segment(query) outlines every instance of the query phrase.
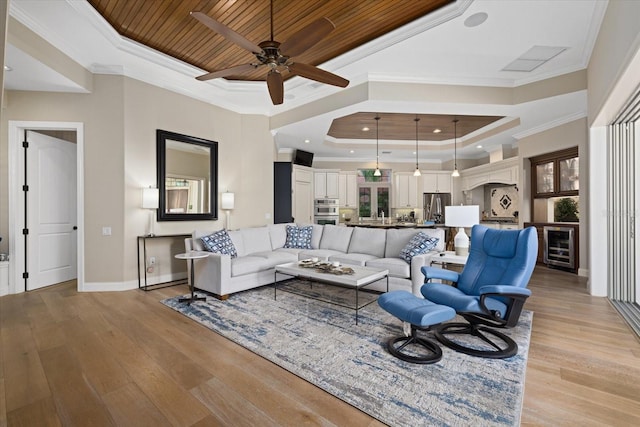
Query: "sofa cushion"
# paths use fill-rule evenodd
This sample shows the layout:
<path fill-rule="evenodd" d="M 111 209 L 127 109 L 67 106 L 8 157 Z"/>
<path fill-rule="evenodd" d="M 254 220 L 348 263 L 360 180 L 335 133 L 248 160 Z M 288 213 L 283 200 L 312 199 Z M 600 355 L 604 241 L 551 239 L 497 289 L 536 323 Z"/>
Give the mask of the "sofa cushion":
<path fill-rule="evenodd" d="M 320 243 L 322 236 L 324 228 L 323 225 L 316 224 L 302 223 L 304 224 L 299 224 L 297 225 L 301 227 L 304 226 L 312 226 L 313 230 L 312 235 L 311 246 L 313 249 L 317 249 L 320 247 Z"/>
<path fill-rule="evenodd" d="M 271 241 L 271 248 L 275 250 L 275 249 L 284 247 L 286 240 L 287 235 L 286 230 L 286 225 L 296 225 L 291 223 L 289 224 L 272 224 L 267 226 L 270 235 Z"/>
<path fill-rule="evenodd" d="M 242 234 L 240 230 L 235 230 L 231 231 L 228 231 L 228 235 L 229 235 L 236 249 L 237 253 L 239 257 L 246 255 L 246 253 L 244 244 Z"/>
<path fill-rule="evenodd" d="M 328 260 L 332 262 L 339 262 L 342 264 L 356 265 L 361 266 L 365 266 L 366 262 L 370 260 L 377 259 L 377 257 L 372 255 L 367 254 L 355 253 L 349 253 L 343 254 L 331 255 Z"/>
<path fill-rule="evenodd" d="M 239 230 L 242 235 L 242 242 L 243 240 L 245 254 L 249 255 L 255 252 L 263 252 L 272 250 L 271 245 L 271 240 L 268 229 L 265 225 L 264 227 L 257 227 L 241 229 Z"/>
<path fill-rule="evenodd" d="M 200 239 L 205 250 L 210 252 L 230 255 L 232 259 L 237 257 L 237 252 L 235 247 L 232 241 L 226 230 L 223 229 L 206 236 L 202 236 Z"/>
<path fill-rule="evenodd" d="M 414 228 L 407 228 L 403 229 L 387 229 L 385 252 L 384 257 L 390 258 L 399 257 L 400 252 L 419 231 Z"/>
<path fill-rule="evenodd" d="M 349 227 L 330 225 L 324 225 L 322 236 L 319 247 L 321 249 L 327 249 L 346 253 L 348 250 L 353 228 Z"/>
<path fill-rule="evenodd" d="M 270 268 L 269 262 L 266 258 L 257 256 L 243 256 L 231 260 L 231 276 L 233 277 L 252 273 L 256 273 Z"/>
<path fill-rule="evenodd" d="M 277 251 L 271 251 L 259 252 L 251 254 L 251 257 L 256 256 L 262 257 L 268 260 L 269 267 L 273 267 L 277 265 L 286 263 L 295 262 L 298 260 L 297 253 L 291 253 L 279 250 Z"/>
<path fill-rule="evenodd" d="M 410 263 L 412 257 L 416 255 L 423 254 L 435 248 L 439 240 L 438 238 L 428 236 L 428 235 L 422 232 L 418 232 L 400 252 L 399 256 L 408 263 Z"/>
<path fill-rule="evenodd" d="M 307 226 L 299 227 L 295 225 L 286 225 L 286 239 L 284 247 L 287 248 L 312 249 L 311 243 L 313 227 L 311 226 Z"/>
<path fill-rule="evenodd" d="M 354 227 L 352 233 L 348 249 L 348 253 L 354 253 L 367 254 L 379 258 L 384 256 L 385 250 L 386 235 L 387 231 L 383 229 Z"/>
<path fill-rule="evenodd" d="M 302 260 L 314 258 L 318 258 L 319 261 L 328 261 L 329 257 L 333 255 L 339 255 L 343 254 L 343 252 L 327 249 L 311 249 L 309 250 L 303 250 L 298 253 L 298 259 Z"/>
<path fill-rule="evenodd" d="M 406 263 L 403 259 L 395 257 L 390 258 L 380 258 L 372 260 L 366 262 L 365 266 L 375 268 L 381 269 L 385 269 L 389 270 L 389 276 L 393 277 L 404 278 L 410 278 L 410 265 Z"/>

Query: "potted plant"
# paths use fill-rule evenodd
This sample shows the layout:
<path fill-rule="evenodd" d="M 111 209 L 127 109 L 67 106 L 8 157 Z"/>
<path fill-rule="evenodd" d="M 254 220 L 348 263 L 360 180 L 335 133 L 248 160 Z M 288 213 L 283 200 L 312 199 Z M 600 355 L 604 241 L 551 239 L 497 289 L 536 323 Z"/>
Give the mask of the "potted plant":
<path fill-rule="evenodd" d="M 562 198 L 555 203 L 554 208 L 554 218 L 556 222 L 579 222 L 578 213 L 578 205 L 577 201 L 571 198 Z"/>

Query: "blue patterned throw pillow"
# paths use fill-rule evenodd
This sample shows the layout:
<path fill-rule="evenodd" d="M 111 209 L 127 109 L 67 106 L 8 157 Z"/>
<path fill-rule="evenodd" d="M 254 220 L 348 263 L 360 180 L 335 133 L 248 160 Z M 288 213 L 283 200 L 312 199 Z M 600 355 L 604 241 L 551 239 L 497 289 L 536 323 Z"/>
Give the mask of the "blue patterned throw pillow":
<path fill-rule="evenodd" d="M 418 232 L 410 241 L 400 252 L 400 258 L 404 259 L 407 263 L 411 263 L 412 256 L 423 254 L 435 248 L 439 240 L 438 238 L 428 236 L 423 232 Z"/>
<path fill-rule="evenodd" d="M 237 257 L 237 252 L 235 247 L 231 239 L 226 230 L 223 229 L 212 234 L 207 236 L 201 237 L 201 240 L 206 251 L 223 254 L 228 254 L 233 258 Z"/>
<path fill-rule="evenodd" d="M 287 235 L 285 243 L 284 248 L 309 249 L 312 249 L 311 243 L 313 227 L 312 226 L 296 227 L 298 226 L 287 225 L 286 227 Z"/>

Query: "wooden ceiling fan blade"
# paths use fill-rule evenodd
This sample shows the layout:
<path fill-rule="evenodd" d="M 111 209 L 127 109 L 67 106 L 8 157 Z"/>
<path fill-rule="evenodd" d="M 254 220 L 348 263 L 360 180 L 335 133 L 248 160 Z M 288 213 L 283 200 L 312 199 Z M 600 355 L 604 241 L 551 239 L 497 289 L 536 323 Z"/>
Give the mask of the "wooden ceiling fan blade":
<path fill-rule="evenodd" d="M 275 70 L 271 70 L 267 76 L 267 83 L 270 96 L 274 105 L 278 105 L 283 103 L 284 87 L 283 82 L 283 78 L 281 73 Z"/>
<path fill-rule="evenodd" d="M 287 66 L 291 73 L 313 80 L 323 83 L 345 88 L 344 87 L 348 86 L 349 81 L 335 74 L 329 72 L 308 64 L 300 63 L 294 63 Z"/>
<path fill-rule="evenodd" d="M 335 26 L 326 16 L 315 21 L 295 33 L 279 46 L 282 54 L 290 57 L 294 57 L 302 53 L 321 40 L 334 30 Z"/>
<path fill-rule="evenodd" d="M 256 44 L 248 40 L 243 36 L 221 23 L 201 12 L 192 12 L 189 13 L 203 24 L 224 37 L 228 40 L 253 53 L 261 53 L 262 49 Z"/>
<path fill-rule="evenodd" d="M 196 77 L 196 79 L 200 81 L 204 81 L 227 76 L 240 73 L 257 68 L 257 65 L 251 64 L 242 64 L 244 65 L 239 65 L 225 69 L 212 72 Z"/>

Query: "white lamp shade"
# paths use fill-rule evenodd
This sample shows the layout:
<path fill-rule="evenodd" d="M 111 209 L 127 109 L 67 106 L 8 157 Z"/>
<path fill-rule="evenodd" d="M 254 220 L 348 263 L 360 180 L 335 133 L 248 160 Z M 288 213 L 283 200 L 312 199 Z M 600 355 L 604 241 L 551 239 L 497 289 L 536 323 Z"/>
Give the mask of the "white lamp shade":
<path fill-rule="evenodd" d="M 468 206 L 445 206 L 445 225 L 449 227 L 458 227 L 459 229 L 454 239 L 454 246 L 456 255 L 464 256 L 468 254 L 469 244 L 469 237 L 465 234 L 464 227 L 471 227 L 479 223 L 479 205 L 470 205 Z"/>
<path fill-rule="evenodd" d="M 467 206 L 445 206 L 445 225 L 449 227 L 471 227 L 479 223 L 479 205 L 469 205 Z"/>
<path fill-rule="evenodd" d="M 157 209 L 159 206 L 159 190 L 156 188 L 143 188 L 142 195 L 142 208 L 149 209 Z"/>
<path fill-rule="evenodd" d="M 234 209 L 234 193 L 228 192 L 226 192 L 221 194 L 221 209 L 231 210 Z"/>

